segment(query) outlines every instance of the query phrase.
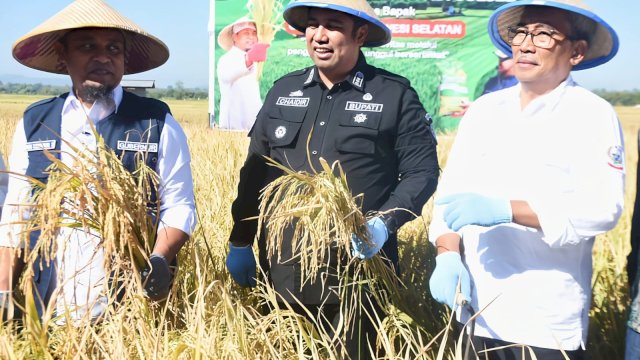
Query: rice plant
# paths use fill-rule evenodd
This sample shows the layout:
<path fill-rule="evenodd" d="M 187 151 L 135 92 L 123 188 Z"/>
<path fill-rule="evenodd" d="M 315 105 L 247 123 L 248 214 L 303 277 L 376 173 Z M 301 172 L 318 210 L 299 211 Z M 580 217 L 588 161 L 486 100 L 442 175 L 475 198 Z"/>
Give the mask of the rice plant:
<path fill-rule="evenodd" d="M 251 18 L 256 24 L 258 40 L 262 43 L 271 44 L 278 30 L 282 27 L 283 21 L 281 17 L 283 5 L 283 0 L 248 0 L 247 7 Z M 264 62 L 258 63 L 257 78 L 260 79 L 262 74 Z"/>
<path fill-rule="evenodd" d="M 252 292 L 238 288 L 228 274 L 224 264 L 232 221 L 230 214 L 231 204 L 236 195 L 239 170 L 245 159 L 248 140 L 245 134 L 226 132 L 208 128 L 207 105 L 205 101 L 171 101 L 170 105 L 176 118 L 183 127 L 189 140 L 199 221 L 198 227 L 179 255 L 180 265 L 170 297 L 164 303 L 150 303 L 136 287 L 97 324 L 78 327 L 71 323 L 57 325 L 54 318 L 47 322 L 34 321 L 27 329 L 29 318 L 23 317 L 21 328 L 15 323 L 0 326 L 0 359 L 85 359 L 104 358 L 125 359 L 338 359 L 340 354 L 335 341 L 307 316 L 301 316 L 286 308 L 265 313 L 265 305 L 275 310 L 279 295 L 264 283 Z M 422 217 L 407 224 L 399 230 L 400 266 L 402 270 L 397 295 L 401 300 L 386 309 L 386 318 L 374 322 L 379 330 L 378 341 L 371 348 L 384 350 L 386 359 L 456 359 L 455 342 L 448 329 L 449 311 L 432 299 L 428 289 L 428 279 L 434 265 L 435 251 L 426 238 L 425 222 L 429 224 L 432 204 L 431 200 L 423 210 Z M 590 359 L 622 358 L 625 324 L 629 299 L 624 268 L 629 247 L 630 218 L 635 196 L 635 174 L 637 159 L 637 133 L 640 126 L 640 109 L 616 108 L 622 121 L 627 151 L 627 188 L 624 213 L 617 227 L 596 240 L 593 256 L 593 294 L 587 350 Z M 30 96 L 0 95 L 0 121 L 5 124 L 0 134 L 0 146 L 6 159 L 15 127 L 25 107 L 40 98 Z M 453 133 L 439 136 L 438 151 L 442 166 L 453 137 Z M 18 304 L 24 308 L 24 293 L 17 291 Z M 131 271 L 131 281 L 138 281 L 137 274 Z"/>

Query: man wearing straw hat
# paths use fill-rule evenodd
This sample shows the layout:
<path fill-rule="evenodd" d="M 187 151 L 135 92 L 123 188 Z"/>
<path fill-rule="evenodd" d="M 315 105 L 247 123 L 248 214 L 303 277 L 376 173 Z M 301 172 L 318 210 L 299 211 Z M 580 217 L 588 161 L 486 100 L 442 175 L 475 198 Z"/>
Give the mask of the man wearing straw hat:
<path fill-rule="evenodd" d="M 134 74 L 158 67 L 168 60 L 169 52 L 165 44 L 100 0 L 77 0 L 18 40 L 13 47 L 13 56 L 18 62 L 35 69 L 58 74 L 69 74 L 72 84 L 70 92 L 29 106 L 17 126 L 9 159 L 10 170 L 17 175 L 11 176 L 0 228 L 0 291 L 3 307 L 9 308 L 12 288 L 23 267 L 13 249 L 25 246 L 20 237 L 21 226 L 12 224 L 28 216 L 19 205 L 29 202 L 31 187 L 21 174 L 46 182 L 48 177 L 46 170 L 51 161 L 47 158 L 45 149 L 69 166 L 74 167 L 75 150 L 93 152 L 96 148 L 96 138 L 92 130 L 93 124 L 107 145 L 117 153 L 129 171 L 135 170 L 135 158 L 142 156 L 160 178 L 158 217 L 160 223 L 153 253 L 149 255 L 150 267 L 142 273 L 145 292 L 152 300 L 166 298 L 173 280 L 169 266 L 195 226 L 194 201 L 190 160 L 185 134 L 164 103 L 123 91 L 120 82 L 124 74 Z M 36 304 L 40 313 L 53 307 L 56 314 L 72 320 L 88 319 L 93 321 L 102 314 L 106 306 L 105 281 L 108 271 L 103 268 L 103 254 L 98 237 L 85 231 L 63 228 L 59 230 L 57 258 L 51 265 L 36 262 L 34 285 Z M 32 236 L 30 249 L 38 237 Z"/>
<path fill-rule="evenodd" d="M 570 71 L 592 68 L 610 60 L 618 50 L 618 38 L 613 29 L 579 0 L 536 1 L 522 0 L 503 5 L 489 19 L 489 32 L 493 43 L 503 52 L 513 56 L 518 85 L 480 97 L 471 105 L 461 123 L 438 189 L 429 236 L 437 247 L 436 267 L 430 279 L 432 297 L 456 310 L 459 324 L 465 324 L 474 312 L 478 316 L 467 325 L 475 324 L 472 339 L 476 350 L 491 349 L 487 354 L 490 359 L 529 359 L 532 352 L 539 359 L 582 359 L 585 354 L 591 293 L 592 253 L 595 236 L 614 228 L 623 210 L 625 172 L 623 138 L 616 114 L 610 104 L 577 84 L 570 75 Z"/>
<path fill-rule="evenodd" d="M 218 61 L 217 70 L 217 76 L 220 87 L 220 98 L 219 127 L 223 129 L 249 131 L 255 121 L 256 116 L 262 105 L 257 76 L 257 62 L 265 62 L 267 46 L 258 42 L 256 23 L 244 17 L 225 27 L 218 36 L 218 43 L 220 47 L 227 51 Z"/>
<path fill-rule="evenodd" d="M 366 0 L 293 1 L 284 9 L 283 18 L 294 28 L 305 33 L 307 50 L 315 65 L 286 75 L 276 82 L 266 97 L 252 132 L 248 156 L 241 171 L 237 197 L 232 208 L 234 224 L 231 234 L 227 267 L 237 283 L 243 286 L 255 286 L 256 266 L 251 247 L 257 230 L 257 221 L 242 221 L 258 215 L 258 198 L 260 189 L 282 174 L 265 163 L 264 155 L 297 171 L 311 172 L 320 168 L 319 157 L 331 163 L 339 159 L 349 182 L 352 194 L 364 194 L 362 212 L 379 211 L 386 214 L 369 220 L 370 244 L 365 244 L 357 238 L 353 239 L 354 256 L 365 260 L 380 252 L 398 265 L 397 229 L 418 213 L 435 189 L 439 173 L 434 136 L 430 128 L 431 120 L 407 79 L 369 65 L 360 49 L 384 45 L 390 41 L 390 31 L 377 17 Z M 268 258 L 264 250 L 265 241 L 263 237 L 258 241 L 262 269 L 267 271 L 272 284 L 283 300 L 291 304 L 303 304 L 317 318 L 323 317 L 335 326 L 340 320 L 338 309 L 339 300 L 333 290 L 338 284 L 337 276 L 329 276 L 325 283 L 309 281 L 300 289 L 298 260 Z M 362 332 L 347 335 L 346 351 L 351 358 L 367 358 L 367 345 L 375 346 L 375 330 L 366 315 L 362 315 Z"/>

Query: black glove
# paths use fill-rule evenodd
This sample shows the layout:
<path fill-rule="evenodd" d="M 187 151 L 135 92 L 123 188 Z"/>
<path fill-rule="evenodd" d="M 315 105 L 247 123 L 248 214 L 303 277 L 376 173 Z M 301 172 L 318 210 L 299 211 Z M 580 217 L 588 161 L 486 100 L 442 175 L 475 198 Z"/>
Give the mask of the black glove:
<path fill-rule="evenodd" d="M 6 322 L 14 318 L 14 308 L 12 298 L 12 291 L 0 291 L 0 313 L 2 314 L 1 319 L 2 317 L 2 323 Z"/>
<path fill-rule="evenodd" d="M 141 279 L 145 293 L 151 300 L 158 301 L 164 299 L 168 296 L 173 280 L 173 273 L 170 268 L 168 263 L 164 256 L 156 254 L 152 254 L 149 259 L 149 261 L 151 268 L 145 268 L 141 273 Z"/>

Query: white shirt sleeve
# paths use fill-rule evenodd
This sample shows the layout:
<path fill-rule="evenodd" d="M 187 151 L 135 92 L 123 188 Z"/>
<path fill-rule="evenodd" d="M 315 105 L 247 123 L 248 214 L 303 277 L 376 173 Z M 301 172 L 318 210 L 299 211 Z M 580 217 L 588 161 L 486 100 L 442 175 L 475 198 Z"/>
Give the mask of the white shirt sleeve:
<path fill-rule="evenodd" d="M 24 247 L 20 234 L 23 228 L 18 222 L 28 220 L 30 212 L 31 185 L 23 175 L 26 173 L 28 162 L 28 154 L 26 150 L 26 139 L 24 131 L 23 120 L 21 119 L 17 124 L 12 143 L 11 152 L 8 159 L 9 171 L 7 192 L 2 213 L 0 220 L 0 246 L 7 247 Z"/>
<path fill-rule="evenodd" d="M 608 110 L 590 114 L 597 120 L 585 125 L 582 130 L 575 132 L 576 137 L 587 139 L 587 141 L 568 141 L 567 147 L 574 147 L 577 154 L 571 170 L 572 191 L 564 194 L 551 193 L 531 201 L 530 205 L 538 216 L 544 235 L 542 239 L 552 247 L 574 244 L 591 238 L 614 228 L 624 208 L 625 171 L 623 134 L 614 110 L 607 105 Z"/>
<path fill-rule="evenodd" d="M 196 225 L 196 215 L 192 175 L 190 165 L 191 160 L 186 135 L 175 119 L 168 113 L 160 138 L 158 172 L 160 183 L 158 192 L 160 199 L 160 231 L 165 227 L 176 228 L 191 236 Z"/>

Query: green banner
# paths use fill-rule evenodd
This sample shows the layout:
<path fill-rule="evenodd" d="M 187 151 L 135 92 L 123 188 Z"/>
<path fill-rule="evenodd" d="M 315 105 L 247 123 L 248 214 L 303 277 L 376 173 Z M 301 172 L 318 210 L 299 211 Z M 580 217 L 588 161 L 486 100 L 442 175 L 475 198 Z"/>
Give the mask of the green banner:
<path fill-rule="evenodd" d="M 436 130 L 443 131 L 455 129 L 468 104 L 482 94 L 485 82 L 497 73 L 498 58 L 489 38 L 487 27 L 488 20 L 494 9 L 510 0 L 496 1 L 427 1 L 423 0 L 379 1 L 368 1 L 381 19 L 392 31 L 392 42 L 382 47 L 362 49 L 369 63 L 405 77 L 411 81 L 426 109 L 432 115 Z M 215 0 L 215 36 L 224 28 L 245 15 L 257 20 L 259 41 L 269 43 L 268 55 L 259 74 L 260 93 L 263 98 L 275 80 L 292 71 L 312 65 L 307 53 L 303 35 L 296 32 L 283 21 L 281 11 L 290 0 Z M 218 60 L 226 52 L 216 44 L 215 56 Z M 213 101 L 219 101 L 219 95 L 217 91 Z"/>

